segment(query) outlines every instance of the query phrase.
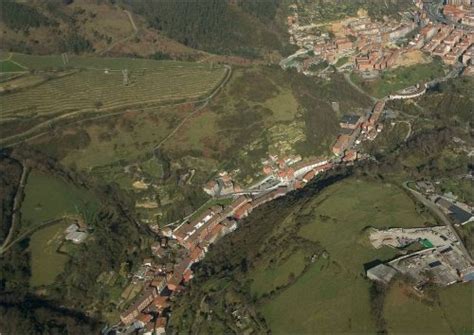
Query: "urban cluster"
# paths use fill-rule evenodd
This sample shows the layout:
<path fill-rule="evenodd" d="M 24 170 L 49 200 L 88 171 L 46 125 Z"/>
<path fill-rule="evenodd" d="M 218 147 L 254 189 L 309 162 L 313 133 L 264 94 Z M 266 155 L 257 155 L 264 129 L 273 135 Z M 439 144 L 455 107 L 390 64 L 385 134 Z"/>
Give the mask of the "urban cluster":
<path fill-rule="evenodd" d="M 359 144 L 364 140 L 373 140 L 376 138 L 377 134 L 381 132 L 383 128 L 383 124 L 379 122 L 385 105 L 385 100 L 380 100 L 375 105 L 371 113 L 365 116 L 347 115 L 342 118 L 340 125 L 343 130 L 342 134 L 338 136 L 336 143 L 332 146 L 332 151 L 336 156 L 341 157 L 344 162 L 350 162 L 356 160 L 359 154 L 355 148 L 355 144 Z"/>
<path fill-rule="evenodd" d="M 139 329 L 145 334 L 155 333 L 160 334 L 165 332 L 169 302 L 173 295 L 183 290 L 185 283 L 192 279 L 193 273 L 191 266 L 195 263 L 203 259 L 212 244 L 220 238 L 236 229 L 239 221 L 249 215 L 252 210 L 295 189 L 301 188 L 318 174 L 332 168 L 333 164 L 324 158 L 316 158 L 302 162 L 300 156 L 293 156 L 280 159 L 276 156 L 271 156 L 266 162 L 263 169 L 268 176 L 249 190 L 236 192 L 232 186 L 232 201 L 228 206 L 215 205 L 210 207 L 186 220 L 174 229 L 168 228 L 161 229 L 162 239 L 151 247 L 155 257 L 164 258 L 171 248 L 177 254 L 175 263 L 155 265 L 152 260 L 145 260 L 141 266 L 134 275 L 134 280 L 141 281 L 145 288 L 129 307 L 121 313 L 121 330 L 127 334 Z M 210 191 L 209 187 L 218 188 L 220 192 L 214 192 L 215 197 L 219 195 L 226 183 L 232 183 L 227 173 L 221 173 L 214 183 L 207 184 L 203 189 Z"/>
<path fill-rule="evenodd" d="M 288 16 L 288 31 L 290 35 L 290 43 L 301 47 L 298 51 L 281 61 L 280 65 L 285 69 L 293 67 L 307 75 L 315 75 L 313 65 L 325 62 L 338 65 L 338 61 L 345 59 L 341 66 L 349 66 L 367 74 L 374 72 L 392 68 L 398 66 L 402 55 L 406 55 L 414 50 L 421 50 L 432 56 L 439 56 L 446 64 L 453 65 L 460 61 L 466 66 L 465 73 L 473 74 L 474 35 L 473 30 L 468 27 L 473 26 L 474 10 L 469 1 L 454 1 L 444 7 L 444 13 L 447 17 L 456 19 L 451 24 L 441 23 L 433 23 L 425 10 L 428 2 L 424 0 L 417 0 L 416 4 L 419 10 L 412 13 L 406 13 L 400 22 L 393 19 L 387 19 L 383 21 L 375 21 L 367 16 L 345 19 L 331 26 L 330 33 L 321 31 L 320 25 L 312 24 L 300 25 L 298 17 L 298 4 L 289 5 L 294 14 Z M 462 22 L 466 25 L 456 25 L 455 22 Z"/>

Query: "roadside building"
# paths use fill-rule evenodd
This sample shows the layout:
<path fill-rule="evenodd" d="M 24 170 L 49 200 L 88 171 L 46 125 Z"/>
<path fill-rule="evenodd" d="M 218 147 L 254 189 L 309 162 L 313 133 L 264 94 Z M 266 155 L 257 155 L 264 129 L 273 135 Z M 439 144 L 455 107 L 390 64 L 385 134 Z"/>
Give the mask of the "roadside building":
<path fill-rule="evenodd" d="M 131 324 L 140 313 L 144 309 L 151 304 L 154 298 L 158 295 L 156 289 L 148 286 L 130 307 L 120 315 L 121 320 L 123 324 L 127 325 Z"/>
<path fill-rule="evenodd" d="M 349 135 L 347 135 L 343 134 L 338 137 L 336 142 L 333 147 L 332 150 L 334 154 L 339 156 L 343 154 L 345 150 L 349 147 L 350 141 L 351 139 Z"/>
<path fill-rule="evenodd" d="M 167 285 L 166 277 L 164 276 L 156 276 L 152 281 L 150 284 L 151 287 L 153 287 L 160 293 Z"/>
<path fill-rule="evenodd" d="M 352 129 L 352 130 L 358 127 L 361 117 L 357 115 L 344 115 L 341 120 L 340 125 L 343 128 Z"/>
<path fill-rule="evenodd" d="M 239 220 L 246 217 L 251 212 L 253 208 L 251 204 L 250 203 L 246 203 L 240 207 L 235 211 L 234 212 L 234 217 L 238 220 Z"/>
<path fill-rule="evenodd" d="M 312 170 L 310 171 L 304 175 L 303 180 L 302 178 L 303 182 L 307 183 L 312 180 L 315 176 L 316 174 L 314 170 Z"/>

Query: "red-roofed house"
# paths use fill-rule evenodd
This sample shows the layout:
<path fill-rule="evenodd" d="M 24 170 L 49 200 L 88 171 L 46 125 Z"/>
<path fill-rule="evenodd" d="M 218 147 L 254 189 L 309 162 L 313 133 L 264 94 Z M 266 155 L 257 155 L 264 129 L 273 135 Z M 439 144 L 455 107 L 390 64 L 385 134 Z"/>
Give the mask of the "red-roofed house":
<path fill-rule="evenodd" d="M 237 209 L 234 213 L 234 217 L 238 220 L 239 220 L 245 217 L 251 212 L 253 208 L 251 204 L 249 203 L 247 203 Z"/>
<path fill-rule="evenodd" d="M 303 180 L 303 182 L 307 183 L 308 182 L 314 178 L 315 176 L 316 175 L 314 170 L 312 170 L 308 172 L 304 175 Z"/>
<path fill-rule="evenodd" d="M 155 297 L 152 303 L 153 306 L 160 311 L 170 306 L 170 301 L 169 303 L 168 297 L 164 296 L 159 296 Z"/>
<path fill-rule="evenodd" d="M 188 269 L 185 270 L 183 274 L 183 278 L 184 282 L 187 282 L 191 280 L 193 276 L 193 274 L 192 270 L 188 268 Z"/>
<path fill-rule="evenodd" d="M 273 170 L 271 166 L 267 165 L 266 164 L 263 168 L 263 172 L 266 176 L 267 175 L 273 174 L 272 173 Z"/>

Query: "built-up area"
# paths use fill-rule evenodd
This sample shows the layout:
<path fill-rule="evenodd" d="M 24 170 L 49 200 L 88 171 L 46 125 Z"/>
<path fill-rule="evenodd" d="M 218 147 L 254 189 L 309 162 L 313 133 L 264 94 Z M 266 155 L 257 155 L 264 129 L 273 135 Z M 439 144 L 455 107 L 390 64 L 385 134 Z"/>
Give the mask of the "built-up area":
<path fill-rule="evenodd" d="M 412 56 L 413 51 L 420 50 L 429 55 L 441 57 L 446 64 L 453 65 L 461 61 L 466 67 L 465 72 L 468 76 L 474 74 L 474 19 L 474 9 L 469 2 L 457 2 L 444 6 L 444 14 L 458 22 L 464 22 L 460 25 L 432 22 L 427 12 L 427 7 L 432 1 L 415 0 L 417 10 L 404 14 L 400 21 L 393 19 L 386 18 L 382 21 L 376 21 L 363 14 L 357 17 L 353 17 L 326 25 L 326 31 L 316 24 L 306 22 L 302 24 L 299 19 L 299 12 L 308 9 L 300 4 L 292 4 L 288 7 L 293 14 L 287 17 L 290 43 L 300 47 L 298 51 L 281 61 L 280 65 L 285 69 L 293 67 L 307 75 L 314 75 L 318 73 L 313 66 L 324 62 L 348 69 L 352 68 L 365 74 L 367 78 L 374 76 L 374 72 L 381 71 L 402 65 L 402 59 L 411 57 L 414 64 L 419 60 Z"/>
<path fill-rule="evenodd" d="M 121 323 L 113 327 L 118 333 L 165 334 L 170 303 L 186 286 L 193 277 L 192 265 L 203 259 L 211 245 L 227 234 L 237 229 L 239 222 L 260 206 L 304 186 L 319 175 L 338 166 L 353 164 L 356 160 L 368 158 L 357 149 L 362 142 L 374 140 L 383 129 L 382 119 L 386 100 L 411 98 L 426 90 L 425 84 L 408 88 L 384 99 L 375 102 L 373 109 L 365 115 L 345 115 L 340 122 L 341 132 L 331 149 L 333 156 L 305 158 L 297 155 L 271 155 L 262 161 L 262 179 L 251 186 L 243 187 L 234 181 L 231 173 L 223 171 L 203 186 L 203 191 L 212 197 L 209 205 L 196 211 L 181 222 L 157 229 L 161 240 L 150 247 L 155 258 L 144 260 L 142 265 L 135 273 L 127 291 L 140 291 L 121 311 Z M 310 66 L 324 60 L 333 63 L 343 57 L 348 57 L 350 63 L 361 71 L 372 70 L 380 71 L 395 65 L 400 54 L 411 48 L 425 49 L 432 41 L 440 41 L 433 51 L 441 45 L 452 45 L 447 54 L 454 50 L 464 50 L 462 56 L 468 65 L 472 65 L 472 58 L 466 59 L 472 51 L 472 34 L 458 33 L 459 28 L 430 23 L 423 15 L 408 16 L 402 21 L 375 22 L 367 17 L 353 18 L 342 21 L 341 27 L 332 38 L 327 34 L 315 35 L 310 32 L 316 25 L 300 26 L 295 5 L 291 5 L 296 14 L 288 18 L 292 42 L 303 48 L 297 53 L 282 61 L 281 65 L 285 68 L 293 66 L 308 74 Z M 398 272 L 409 275 L 420 289 L 427 283 L 427 273 L 431 273 L 437 283 L 443 285 L 474 279 L 474 272 L 470 258 L 452 227 L 436 227 L 409 230 L 395 229 L 384 231 L 373 231 L 370 238 L 375 248 L 385 245 L 400 249 L 417 242 L 423 245 L 424 249 L 372 268 L 367 273 L 367 277 L 387 283 Z M 467 209 L 458 203 L 447 204 L 444 194 L 433 200 L 437 206 L 444 207 L 447 215 L 459 215 L 461 208 L 472 220 L 472 208 Z M 396 46 L 395 42 L 410 33 L 420 25 L 424 24 L 419 34 L 415 34 L 414 41 L 423 36 L 423 43 L 409 43 L 404 47 Z M 424 2 L 416 1 L 419 6 Z"/>
<path fill-rule="evenodd" d="M 452 226 L 451 222 L 458 227 L 474 221 L 474 208 L 464 203 L 457 201 L 453 194 L 436 194 L 436 186 L 430 181 L 417 181 L 411 191 L 427 206 L 438 208 L 449 221 L 447 225 L 409 229 L 395 228 L 384 230 L 371 229 L 369 236 L 370 241 L 374 248 L 380 248 L 384 246 L 394 248 L 406 254 L 384 264 L 380 263 L 367 270 L 367 278 L 386 284 L 390 282 L 397 273 L 408 277 L 416 290 L 422 291 L 425 286 L 433 283 L 440 286 L 446 286 L 461 282 L 466 282 L 474 280 L 474 268 L 471 256 L 465 248 L 457 233 Z M 418 244 L 420 250 L 412 252 L 408 251 L 410 247 Z"/>
<path fill-rule="evenodd" d="M 212 244 L 238 227 L 239 222 L 260 206 L 295 190 L 302 188 L 317 176 L 339 165 L 353 164 L 355 160 L 365 158 L 355 149 L 362 141 L 373 140 L 382 129 L 381 117 L 386 103 L 382 100 L 376 103 L 372 111 L 365 117 L 350 115 L 345 116 L 340 124 L 342 133 L 337 139 L 332 149 L 334 155 L 330 157 L 315 157 L 304 159 L 298 155 L 271 155 L 262 161 L 263 179 L 244 190 L 232 180 L 231 174 L 225 171 L 203 186 L 203 190 L 217 200 L 226 200 L 227 205 L 215 204 L 196 212 L 174 228 L 166 227 L 160 230 L 161 240 L 152 246 L 152 252 L 158 261 L 147 259 L 135 274 L 131 286 L 144 287 L 141 292 L 121 314 L 121 326 L 115 329 L 127 334 L 139 329 L 143 334 L 161 333 L 165 331 L 170 301 L 185 288 L 185 284 L 193 278 L 192 265 L 202 260 Z"/>

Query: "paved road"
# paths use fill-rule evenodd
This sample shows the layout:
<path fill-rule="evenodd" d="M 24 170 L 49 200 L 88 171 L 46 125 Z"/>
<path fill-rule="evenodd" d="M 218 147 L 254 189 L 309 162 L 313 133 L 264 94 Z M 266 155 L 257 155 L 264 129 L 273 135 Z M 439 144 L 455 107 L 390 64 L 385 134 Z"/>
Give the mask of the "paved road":
<path fill-rule="evenodd" d="M 22 173 L 20 179 L 19 185 L 15 196 L 14 201 L 12 212 L 13 212 L 11 225 L 8 233 L 3 243 L 0 247 L 0 254 L 1 256 L 8 246 L 18 225 L 20 220 L 20 212 L 22 201 L 24 190 L 26 183 L 28 172 L 28 168 L 22 164 Z"/>
<path fill-rule="evenodd" d="M 372 96 L 365 91 L 353 82 L 351 78 L 349 73 L 344 73 L 344 77 L 347 82 L 354 88 L 362 94 L 369 97 L 373 102 L 380 100 L 375 97 Z"/>
<path fill-rule="evenodd" d="M 473 263 L 473 259 L 465 247 L 461 239 L 449 218 L 443 213 L 435 203 L 430 200 L 426 198 L 419 192 L 412 189 L 408 186 L 408 182 L 404 182 L 403 187 L 412 193 L 414 197 L 435 214 L 445 225 L 451 229 L 460 243 L 459 247 L 472 264 Z"/>

